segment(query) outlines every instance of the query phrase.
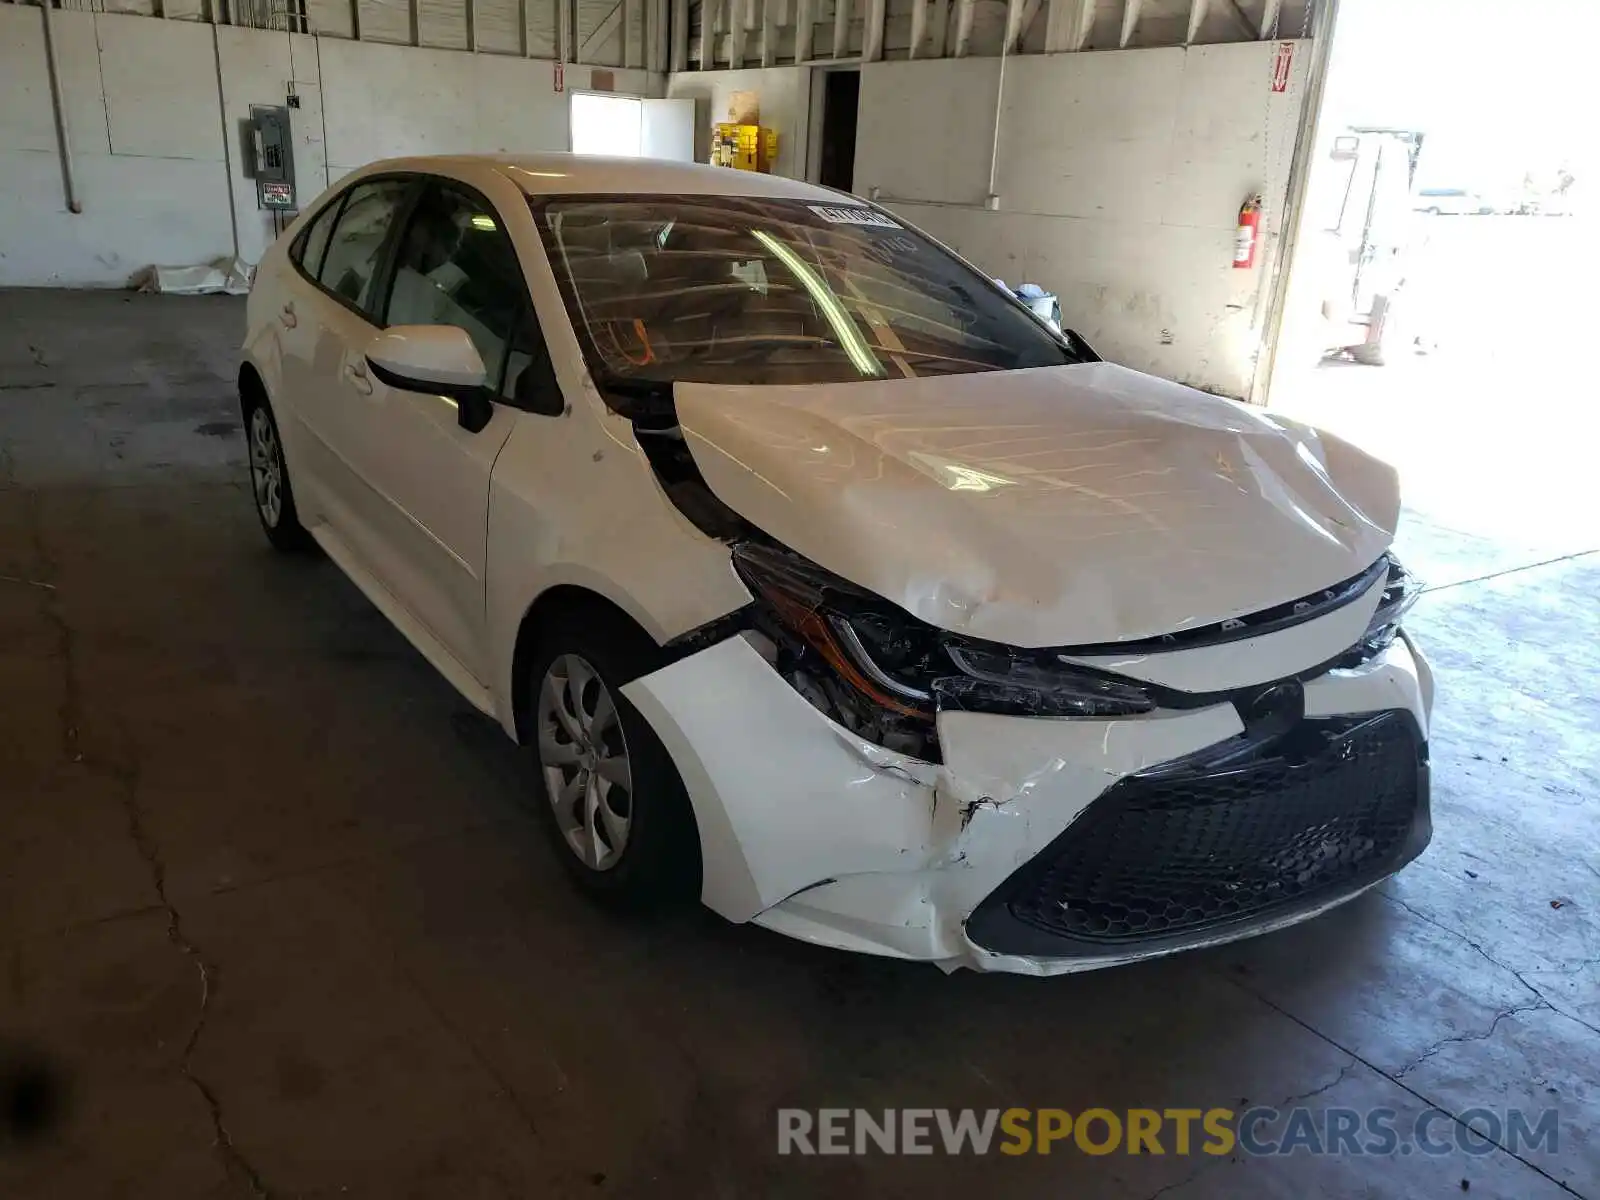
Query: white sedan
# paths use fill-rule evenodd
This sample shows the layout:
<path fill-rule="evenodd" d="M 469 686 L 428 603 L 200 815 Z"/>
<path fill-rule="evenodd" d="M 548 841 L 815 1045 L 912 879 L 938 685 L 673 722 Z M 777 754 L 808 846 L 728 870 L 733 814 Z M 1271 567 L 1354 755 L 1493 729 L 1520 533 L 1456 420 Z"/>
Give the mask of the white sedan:
<path fill-rule="evenodd" d="M 980 969 L 1048 975 L 1215 943 L 1298 922 L 1358 894 L 1416 857 L 1430 838 L 1427 737 L 1433 680 L 1399 621 L 1417 589 L 1389 549 L 1399 510 L 1395 472 L 1335 437 L 1099 359 L 1074 333 L 1058 334 L 977 270 L 881 208 L 800 182 L 711 167 L 558 156 L 424 158 L 376 163 L 343 180 L 304 212 L 259 264 L 239 378 L 255 504 L 269 540 L 286 551 L 317 543 L 456 688 L 528 751 L 534 798 L 573 877 L 591 892 L 637 903 L 688 890 L 721 915 L 829 946 Z"/>

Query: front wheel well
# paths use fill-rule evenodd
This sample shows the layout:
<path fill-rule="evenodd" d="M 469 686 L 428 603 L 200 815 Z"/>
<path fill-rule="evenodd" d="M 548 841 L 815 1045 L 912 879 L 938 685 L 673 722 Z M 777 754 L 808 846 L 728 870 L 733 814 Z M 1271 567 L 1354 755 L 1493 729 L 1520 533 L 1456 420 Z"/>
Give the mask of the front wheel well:
<path fill-rule="evenodd" d="M 529 670 L 537 643 L 539 629 L 558 614 L 605 614 L 598 619 L 620 621 L 635 629 L 654 646 L 657 642 L 625 609 L 601 594 L 581 586 L 564 584 L 549 588 L 538 596 L 527 609 L 518 628 L 513 654 L 512 673 L 512 703 L 518 744 L 526 743 L 531 702 Z"/>
<path fill-rule="evenodd" d="M 250 412 L 259 405 L 268 401 L 267 390 L 258 370 L 253 363 L 247 361 L 241 364 L 238 375 L 238 385 L 241 414 L 242 419 L 248 419 Z"/>

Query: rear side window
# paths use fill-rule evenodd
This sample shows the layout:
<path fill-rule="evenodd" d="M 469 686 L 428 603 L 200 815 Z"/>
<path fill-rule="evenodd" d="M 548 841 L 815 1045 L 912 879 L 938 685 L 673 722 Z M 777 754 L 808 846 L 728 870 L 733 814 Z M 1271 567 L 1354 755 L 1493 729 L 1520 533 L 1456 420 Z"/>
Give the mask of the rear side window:
<path fill-rule="evenodd" d="M 362 311 L 370 311 L 373 285 L 386 236 L 411 185 L 406 180 L 381 180 L 356 185 L 351 191 L 338 219 L 317 276 L 321 285 Z"/>
<path fill-rule="evenodd" d="M 321 266 L 340 205 L 340 200 L 336 199 L 316 216 L 291 249 L 291 258 L 310 276 L 315 279 Z"/>

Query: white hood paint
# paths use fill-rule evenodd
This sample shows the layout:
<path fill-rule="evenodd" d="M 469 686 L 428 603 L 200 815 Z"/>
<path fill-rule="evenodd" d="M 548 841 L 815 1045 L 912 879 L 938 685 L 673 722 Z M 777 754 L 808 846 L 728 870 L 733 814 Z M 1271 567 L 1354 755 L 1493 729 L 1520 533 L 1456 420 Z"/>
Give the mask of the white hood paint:
<path fill-rule="evenodd" d="M 828 569 L 946 630 L 1025 647 L 1079 645 L 1154 636 L 1244 615 L 1312 593 L 1363 570 L 1390 544 L 1399 515 L 1395 471 L 1330 434 L 1110 363 L 833 385 L 732 387 L 681 383 L 674 389 L 680 426 L 708 486 L 722 501 L 769 535 Z"/>

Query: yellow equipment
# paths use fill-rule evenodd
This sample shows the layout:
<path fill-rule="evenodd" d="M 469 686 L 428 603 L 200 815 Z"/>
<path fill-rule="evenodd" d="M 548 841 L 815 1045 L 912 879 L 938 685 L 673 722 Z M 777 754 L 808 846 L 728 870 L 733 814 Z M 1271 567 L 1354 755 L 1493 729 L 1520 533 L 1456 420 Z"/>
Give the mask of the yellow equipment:
<path fill-rule="evenodd" d="M 774 129 L 753 124 L 719 123 L 714 126 L 711 163 L 737 169 L 770 173 L 778 152 L 778 138 Z"/>

